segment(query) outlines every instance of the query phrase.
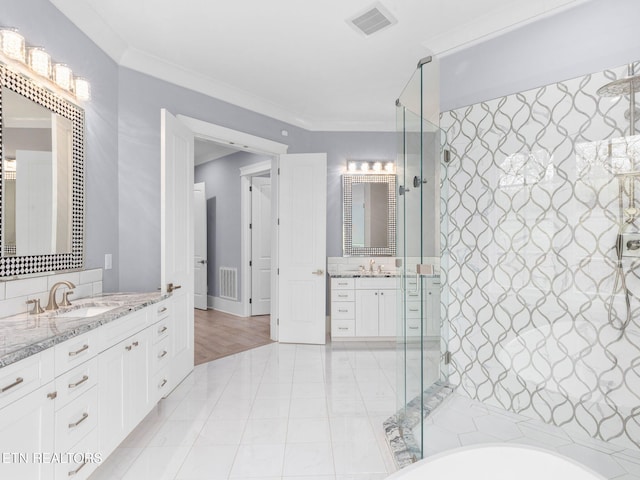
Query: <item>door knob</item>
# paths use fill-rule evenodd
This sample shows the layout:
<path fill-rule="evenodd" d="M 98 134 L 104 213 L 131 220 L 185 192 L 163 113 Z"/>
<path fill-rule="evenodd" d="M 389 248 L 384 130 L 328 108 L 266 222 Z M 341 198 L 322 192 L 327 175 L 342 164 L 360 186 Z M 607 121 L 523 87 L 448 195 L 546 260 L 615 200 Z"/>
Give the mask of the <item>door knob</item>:
<path fill-rule="evenodd" d="M 175 290 L 182 288 L 181 285 L 174 285 L 173 283 L 169 283 L 167 286 L 167 293 L 171 293 Z"/>
<path fill-rule="evenodd" d="M 204 264 L 202 265 L 207 264 L 207 260 L 201 260 L 197 263 Z"/>
<path fill-rule="evenodd" d="M 319 269 L 311 273 L 318 276 L 320 276 L 324 274 L 324 273 L 325 272 L 321 269 Z"/>

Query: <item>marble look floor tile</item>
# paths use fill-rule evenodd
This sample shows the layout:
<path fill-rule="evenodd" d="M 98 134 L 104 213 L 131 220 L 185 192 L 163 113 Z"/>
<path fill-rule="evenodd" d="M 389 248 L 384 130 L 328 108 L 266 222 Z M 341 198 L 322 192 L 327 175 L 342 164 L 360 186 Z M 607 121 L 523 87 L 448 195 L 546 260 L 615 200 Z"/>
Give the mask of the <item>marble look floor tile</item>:
<path fill-rule="evenodd" d="M 503 441 L 513 440 L 523 436 L 523 434 L 516 423 L 502 416 L 491 414 L 473 418 L 479 432 L 493 436 Z"/>
<path fill-rule="evenodd" d="M 185 420 L 177 421 L 167 420 L 158 431 L 150 440 L 148 444 L 149 447 L 190 447 L 194 443 L 205 423 L 203 419 Z"/>
<path fill-rule="evenodd" d="M 331 436 L 328 418 L 290 418 L 288 422 L 288 426 L 286 434 L 286 440 L 287 444 L 292 443 L 331 443 Z"/>
<path fill-rule="evenodd" d="M 317 475 L 334 474 L 333 456 L 331 443 L 287 443 L 285 451 L 283 476 L 300 475 Z"/>
<path fill-rule="evenodd" d="M 234 461 L 236 453 L 239 447 L 236 445 L 216 445 L 214 449 L 208 446 L 193 447 L 185 459 L 181 467 L 176 476 L 176 480 L 222 480 L 227 479 Z"/>
<path fill-rule="evenodd" d="M 182 464 L 189 453 L 190 447 L 147 447 L 136 459 L 131 466 L 122 477 L 123 480 L 169 480 L 174 479 Z"/>
<path fill-rule="evenodd" d="M 309 418 L 326 417 L 328 416 L 327 407 L 327 402 L 326 397 L 318 397 L 316 398 L 292 398 L 290 406 L 289 415 L 290 418 Z"/>
<path fill-rule="evenodd" d="M 330 425 L 332 438 L 333 442 L 347 443 L 351 442 L 360 443 L 373 443 L 375 440 L 374 428 L 368 417 L 334 417 L 330 418 Z"/>
<path fill-rule="evenodd" d="M 305 382 L 293 384 L 291 395 L 294 398 L 313 398 L 322 397 L 326 395 L 325 383 L 316 382 L 316 383 Z"/>
<path fill-rule="evenodd" d="M 451 449 L 460 447 L 461 445 L 458 435 L 437 425 L 424 425 L 422 432 L 424 453 L 425 457 Z M 417 439 L 420 434 L 420 426 L 417 426 L 414 430 L 414 435 Z"/>
<path fill-rule="evenodd" d="M 275 398 L 282 398 L 287 399 L 291 397 L 292 393 L 292 383 L 263 383 L 259 387 L 256 395 L 256 399 Z"/>
<path fill-rule="evenodd" d="M 380 452 L 378 448 L 377 443 L 361 442 L 356 441 L 343 443 L 333 441 L 333 451 L 336 474 L 382 473 L 386 473 L 386 468 Z"/>
<path fill-rule="evenodd" d="M 144 450 L 143 448 L 134 448 L 118 447 L 109 457 L 106 461 L 105 461 L 94 471 L 90 477 L 91 480 L 120 480 L 131 466 Z"/>
<path fill-rule="evenodd" d="M 250 413 L 250 418 L 285 418 L 289 416 L 290 398 L 262 398 L 256 400 Z"/>
<path fill-rule="evenodd" d="M 470 432 L 458 434 L 459 441 L 462 446 L 466 446 L 470 445 L 488 443 L 493 443 L 500 442 L 500 439 L 494 436 L 484 433 L 475 431 L 477 432 Z"/>
<path fill-rule="evenodd" d="M 438 425 L 445 429 L 459 434 L 464 433 L 476 432 L 477 428 L 472 418 L 458 414 L 458 412 L 446 409 L 441 411 L 435 410 L 433 420 L 434 424 Z"/>
<path fill-rule="evenodd" d="M 226 420 L 214 418 L 210 418 L 203 426 L 193 445 L 195 447 L 202 447 L 218 445 L 227 445 L 234 444 L 239 445 L 241 441 L 247 421 L 246 419 L 234 419 Z"/>
<path fill-rule="evenodd" d="M 270 445 L 241 445 L 238 450 L 229 478 L 246 477 L 281 476 L 283 467 L 285 446 L 284 444 L 277 445 L 274 444 Z"/>
<path fill-rule="evenodd" d="M 247 423 L 241 439 L 241 444 L 284 444 L 287 438 L 287 427 L 288 423 L 287 418 L 280 418 L 256 419 L 250 418 Z"/>

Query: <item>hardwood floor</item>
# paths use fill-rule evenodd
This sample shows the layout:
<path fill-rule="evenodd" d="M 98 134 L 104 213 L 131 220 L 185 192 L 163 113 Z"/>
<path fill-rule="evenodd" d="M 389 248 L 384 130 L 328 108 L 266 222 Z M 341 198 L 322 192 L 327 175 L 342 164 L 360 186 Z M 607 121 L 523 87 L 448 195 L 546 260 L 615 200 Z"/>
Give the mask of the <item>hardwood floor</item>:
<path fill-rule="evenodd" d="M 204 311 L 196 309 L 195 314 L 194 336 L 195 348 L 195 365 L 197 365 L 253 348 L 271 343 L 270 336 L 270 315 L 243 318 L 213 310 Z"/>

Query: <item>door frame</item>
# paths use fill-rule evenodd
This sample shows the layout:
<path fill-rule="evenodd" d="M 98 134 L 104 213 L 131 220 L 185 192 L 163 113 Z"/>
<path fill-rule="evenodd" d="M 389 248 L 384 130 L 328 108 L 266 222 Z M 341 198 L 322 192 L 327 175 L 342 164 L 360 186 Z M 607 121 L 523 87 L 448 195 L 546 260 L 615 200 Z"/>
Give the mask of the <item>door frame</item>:
<path fill-rule="evenodd" d="M 289 145 L 280 143 L 264 138 L 184 115 L 178 114 L 177 118 L 193 132 L 195 138 L 231 145 L 236 148 L 241 144 L 242 150 L 254 153 L 270 155 L 272 157 L 271 166 L 272 190 L 272 217 L 277 219 L 278 211 L 278 168 L 280 155 L 287 154 Z M 278 327 L 277 323 L 278 313 L 278 281 L 277 274 L 279 238 L 277 228 L 272 228 L 272 253 L 271 292 L 272 300 L 271 304 L 270 335 L 272 340 L 278 341 Z M 248 263 L 245 258 L 240 260 L 244 266 Z M 191 158 L 191 168 L 194 168 L 194 159 Z M 243 278 L 247 277 L 243 273 Z"/>
<path fill-rule="evenodd" d="M 251 314 L 251 306 L 249 302 L 249 298 L 252 294 L 252 289 L 251 280 L 252 268 L 248 265 L 251 258 L 251 231 L 249 227 L 252 218 L 251 195 L 249 188 L 251 185 L 251 177 L 267 173 L 271 173 L 274 161 L 271 159 L 265 161 L 243 167 L 240 168 L 241 184 L 241 261 L 242 291 L 248 293 L 243 295 L 242 304 L 243 317 L 249 317 Z M 276 230 L 272 227 L 277 221 L 277 210 L 272 208 L 270 223 L 271 221 L 272 242 L 275 240 L 274 235 Z M 274 263 L 272 256 L 272 270 L 277 267 Z M 274 202 L 272 195 L 272 207 Z"/>

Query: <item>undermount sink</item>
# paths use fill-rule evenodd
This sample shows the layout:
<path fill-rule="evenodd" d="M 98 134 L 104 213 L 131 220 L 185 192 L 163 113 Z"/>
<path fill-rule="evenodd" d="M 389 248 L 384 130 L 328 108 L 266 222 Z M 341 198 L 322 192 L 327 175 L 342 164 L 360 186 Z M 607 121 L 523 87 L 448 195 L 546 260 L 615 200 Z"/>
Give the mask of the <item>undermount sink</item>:
<path fill-rule="evenodd" d="M 55 317 L 92 317 L 112 310 L 118 307 L 110 306 L 86 306 L 67 311 L 63 313 L 57 314 L 56 313 Z"/>

